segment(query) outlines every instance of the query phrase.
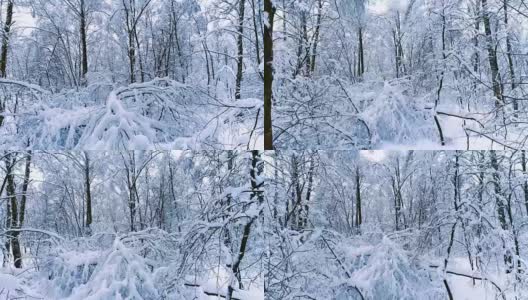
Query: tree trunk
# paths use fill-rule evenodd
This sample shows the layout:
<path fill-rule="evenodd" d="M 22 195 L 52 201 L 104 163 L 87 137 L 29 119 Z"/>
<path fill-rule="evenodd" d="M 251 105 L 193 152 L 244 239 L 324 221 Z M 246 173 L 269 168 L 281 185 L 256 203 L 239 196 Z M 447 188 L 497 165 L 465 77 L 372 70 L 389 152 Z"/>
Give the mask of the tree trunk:
<path fill-rule="evenodd" d="M 256 6 L 254 0 L 250 0 L 252 1 L 253 24 L 255 40 L 255 48 L 257 63 L 259 67 L 261 63 L 260 50 L 259 38 L 260 36 L 258 32 L 257 21 Z M 263 74 L 259 70 L 259 74 L 261 78 L 262 80 L 263 78 Z M 260 15 L 260 10 L 259 12 L 259 17 Z"/>
<path fill-rule="evenodd" d="M 135 26 L 134 27 L 134 38 L 136 45 L 137 53 L 137 57 L 139 65 L 140 77 L 141 82 L 142 84 L 145 80 L 145 75 L 142 58 L 141 55 L 141 46 L 138 35 L 137 34 L 137 30 Z"/>
<path fill-rule="evenodd" d="M 434 118 L 439 134 L 441 145 L 445 147 L 445 140 L 442 128 L 438 117 L 437 110 L 438 106 L 440 102 L 441 94 L 443 88 L 445 71 L 442 69 L 440 76 L 439 86 L 437 90 L 437 96 L 435 102 L 435 114 Z M 446 54 L 446 44 L 445 37 L 446 29 L 446 25 L 445 8 L 442 12 L 442 33 L 441 37 L 442 43 L 442 59 L 443 59 L 442 63 L 445 64 L 447 59 Z"/>
<path fill-rule="evenodd" d="M 524 198 L 527 215 L 528 215 L 528 182 L 525 178 L 523 185 Z M 526 176 L 528 175 L 527 173 L 526 162 L 526 152 L 527 151 L 523 150 L 521 152 L 522 163 L 522 167 L 523 175 Z"/>
<path fill-rule="evenodd" d="M 515 262 L 512 261 L 510 266 L 508 266 L 510 272 L 515 266 L 518 273 L 522 273 L 521 266 L 520 253 L 520 249 L 517 230 L 515 226 L 514 222 L 511 199 L 513 194 L 511 192 L 507 198 L 506 206 L 508 215 L 509 222 L 509 226 L 511 227 L 514 243 L 515 257 Z M 512 179 L 511 177 L 513 166 L 512 162 L 510 160 L 510 170 L 508 178 L 509 183 L 511 188 Z"/>
<path fill-rule="evenodd" d="M 490 155 L 491 166 L 493 169 L 493 183 L 498 217 L 502 230 L 508 230 L 508 224 L 506 220 L 506 209 L 504 201 L 504 196 L 502 192 L 501 185 L 501 181 L 500 177 L 499 168 L 496 151 L 491 150 Z M 505 241 L 503 239 L 503 247 L 506 252 L 504 255 L 504 261 L 507 269 L 507 273 L 511 272 L 512 262 L 512 258 L 511 254 L 506 249 Z"/>
<path fill-rule="evenodd" d="M 238 27 L 237 46 L 238 48 L 237 63 L 236 85 L 235 90 L 235 99 L 237 100 L 241 99 L 241 85 L 243 77 L 243 60 L 244 50 L 243 45 L 244 23 L 245 0 L 239 0 L 239 9 L 238 13 L 239 17 L 238 22 L 239 22 Z"/>
<path fill-rule="evenodd" d="M 311 154 L 310 159 L 310 165 L 308 173 L 308 182 L 305 201 L 303 210 L 303 214 L 301 216 L 302 219 L 301 224 L 301 228 L 307 228 L 308 224 L 308 220 L 310 209 L 310 204 L 313 188 L 313 182 L 315 166 L 314 154 Z"/>
<path fill-rule="evenodd" d="M 393 31 L 393 36 L 395 51 L 395 60 L 396 74 L 396 78 L 400 78 L 405 72 L 403 64 L 403 48 L 401 38 L 402 40 L 401 30 L 401 26 L 400 13 L 398 12 L 396 13 L 395 22 L 395 27 L 396 27 Z"/>
<path fill-rule="evenodd" d="M 92 215 L 92 203 L 91 190 L 90 167 L 90 160 L 88 152 L 85 151 L 84 154 L 84 169 L 86 200 L 86 221 L 85 226 L 88 230 L 88 233 L 91 233 Z"/>
<path fill-rule="evenodd" d="M 359 232 L 362 222 L 362 209 L 361 194 L 360 177 L 360 173 L 359 166 L 357 166 L 356 169 L 356 219 L 356 227 Z"/>
<path fill-rule="evenodd" d="M 19 226 L 20 227 L 22 227 L 24 223 L 25 217 L 25 211 L 27 196 L 27 190 L 28 190 L 31 171 L 31 168 L 32 152 L 30 151 L 29 150 L 27 156 L 26 154 L 25 170 L 23 182 L 22 187 L 22 191 L 20 207 Z"/>
<path fill-rule="evenodd" d="M 510 73 L 511 86 L 512 92 L 516 88 L 516 84 L 514 64 L 513 59 L 512 52 L 513 50 L 511 40 L 510 32 L 508 26 L 508 0 L 503 0 L 504 19 L 504 23 L 506 28 L 506 43 L 508 64 Z M 514 115 L 516 116 L 519 109 L 518 101 L 514 97 L 513 102 Z"/>
<path fill-rule="evenodd" d="M 178 59 L 180 66 L 182 74 L 181 73 L 182 83 L 185 83 L 187 75 L 188 75 L 187 68 L 184 62 L 183 52 L 181 48 L 179 35 L 178 30 L 178 20 L 177 13 L 174 7 L 174 1 L 171 1 L 171 9 L 172 13 L 171 16 L 173 25 L 174 37 L 176 45 L 177 55 L 178 53 Z M 207 71 L 209 75 L 209 70 L 207 65 Z M 167 70 L 167 75 L 168 73 L 168 68 Z M 206 55 L 207 57 L 207 52 Z"/>
<path fill-rule="evenodd" d="M 6 19 L 4 27 L 4 31 L 1 51 L 0 58 L 0 77 L 5 78 L 7 75 L 6 69 L 7 67 L 7 58 L 9 43 L 10 31 L 12 23 L 13 11 L 13 0 L 8 0 L 7 7 Z M 0 127 L 2 127 L 5 117 L 2 115 L 5 111 L 5 102 L 0 99 Z"/>
<path fill-rule="evenodd" d="M 264 29 L 264 150 L 274 150 L 273 143 L 272 116 L 272 98 L 273 92 L 272 93 L 273 80 L 273 27 L 274 17 L 276 9 L 272 3 L 272 0 L 264 0 L 264 10 L 267 14 L 267 20 L 265 20 Z"/>
<path fill-rule="evenodd" d="M 492 30 L 490 22 L 487 0 L 482 0 L 482 16 L 485 29 L 486 40 L 487 44 L 488 58 L 490 66 L 492 79 L 492 83 L 494 95 L 496 99 L 495 104 L 497 108 L 501 107 L 504 103 L 502 94 L 501 77 L 498 64 L 497 55 L 494 45 L 494 40 L 492 34 Z"/>
<path fill-rule="evenodd" d="M 0 60 L 0 75 L 3 79 L 7 76 L 6 72 L 7 64 L 7 58 L 9 43 L 11 24 L 12 26 L 13 10 L 13 0 L 8 0 L 7 4 L 6 21 L 5 20 L 3 39 Z"/>
<path fill-rule="evenodd" d="M 313 45 L 311 63 L 311 74 L 313 74 L 315 70 L 315 63 L 317 55 L 317 48 L 319 40 L 320 30 L 322 15 L 322 10 L 323 4 L 322 0 L 318 0 L 318 10 L 316 24 Z"/>
<path fill-rule="evenodd" d="M 262 172 L 262 161 L 260 152 L 254 150 L 252 153 L 252 163 L 250 171 L 251 189 L 252 190 L 250 199 L 257 202 L 252 205 L 257 205 L 261 209 L 263 202 L 263 192 L 261 189 L 264 183 L 258 179 Z M 240 265 L 246 253 L 246 250 L 251 231 L 252 225 L 257 219 L 260 214 L 254 214 L 244 226 L 242 238 L 237 256 L 232 267 L 232 276 L 239 279 L 239 288 L 242 288 L 242 283 L 240 280 L 241 276 L 240 271 Z M 229 283 L 226 299 L 229 300 L 233 298 L 234 286 L 233 280 Z"/>
<path fill-rule="evenodd" d="M 135 67 L 136 59 L 135 46 L 134 35 L 135 25 L 133 13 L 134 9 L 132 2 L 130 7 L 127 6 L 124 0 L 123 1 L 123 8 L 125 15 L 126 27 L 128 39 L 128 53 L 127 53 L 129 61 L 130 83 L 135 83 Z"/>
<path fill-rule="evenodd" d="M 129 61 L 130 67 L 129 65 L 130 77 L 130 83 L 134 83 L 135 81 L 135 66 L 136 58 L 134 41 L 133 34 L 134 33 L 130 32 L 128 34 L 129 45 L 129 49 L 128 53 Z"/>
<path fill-rule="evenodd" d="M 476 14 L 475 23 L 475 34 L 473 38 L 474 54 L 473 67 L 473 71 L 477 74 L 479 73 L 480 61 L 480 55 L 478 50 L 479 48 L 479 38 L 481 18 L 480 17 L 481 11 L 480 6 L 481 8 L 481 3 L 477 0 L 476 4 L 475 5 L 475 16 Z M 473 88 L 475 91 L 478 83 L 478 79 L 474 77 L 473 84 Z"/>
<path fill-rule="evenodd" d="M 503 200 L 503 196 L 500 183 L 500 179 L 499 166 L 496 151 L 491 150 L 490 153 L 491 166 L 493 169 L 493 183 L 498 216 L 502 229 L 505 230 L 507 229 L 507 225 L 505 217 L 505 206 Z"/>
<path fill-rule="evenodd" d="M 86 75 L 88 72 L 88 64 L 87 41 L 87 32 L 86 17 L 85 4 L 85 0 L 81 0 L 80 3 L 80 29 L 82 57 L 82 78 L 81 80 L 84 84 L 88 83 L 86 81 Z"/>
<path fill-rule="evenodd" d="M 16 195 L 15 179 L 13 173 L 15 166 L 15 160 L 11 159 L 11 155 L 6 157 L 7 173 L 7 179 L 6 194 L 9 202 L 10 214 L 9 218 L 11 222 L 8 227 L 11 229 L 18 229 L 19 224 L 18 201 Z M 9 238 L 9 242 L 13 257 L 15 268 L 22 268 L 21 253 L 20 244 L 18 239 L 19 231 L 10 231 L 8 234 Z"/>
<path fill-rule="evenodd" d="M 360 26 L 358 29 L 358 75 L 361 79 L 362 78 L 365 71 L 364 60 L 364 54 L 363 35 L 363 28 Z"/>

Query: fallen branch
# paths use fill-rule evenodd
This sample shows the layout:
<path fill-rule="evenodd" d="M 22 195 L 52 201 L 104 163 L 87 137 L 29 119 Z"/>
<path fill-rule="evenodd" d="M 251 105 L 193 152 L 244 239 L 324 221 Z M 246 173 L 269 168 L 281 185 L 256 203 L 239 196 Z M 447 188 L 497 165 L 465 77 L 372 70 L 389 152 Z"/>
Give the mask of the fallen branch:
<path fill-rule="evenodd" d="M 446 116 L 453 117 L 461 119 L 470 120 L 476 122 L 482 127 L 484 127 L 484 125 L 478 120 L 472 117 L 468 117 L 454 114 L 450 113 L 442 112 L 438 111 L 436 112 L 439 116 L 440 115 Z"/>
<path fill-rule="evenodd" d="M 515 148 L 497 140 L 484 133 L 476 131 L 472 129 L 468 128 L 464 129 L 471 132 L 472 132 L 476 134 L 484 137 L 502 146 L 511 150 L 519 150 Z"/>
<path fill-rule="evenodd" d="M 216 297 L 227 298 L 226 296 L 219 293 L 210 292 L 205 290 L 203 290 L 204 294 L 205 294 L 208 296 L 212 296 Z M 194 287 L 200 287 L 202 286 L 198 284 L 188 283 L 184 283 L 185 286 Z M 231 297 L 231 299 L 236 300 L 242 300 L 242 299 L 234 297 Z"/>
<path fill-rule="evenodd" d="M 457 272 L 453 271 L 445 270 L 445 273 L 448 274 L 464 277 L 469 278 L 474 280 L 487 281 L 491 283 L 500 293 L 501 297 L 505 300 L 507 300 L 506 299 L 502 290 L 499 286 L 499 285 L 492 281 L 487 278 L 480 277 L 462 273 Z M 435 268 L 439 268 L 439 266 L 437 265 L 431 265 L 428 267 Z"/>

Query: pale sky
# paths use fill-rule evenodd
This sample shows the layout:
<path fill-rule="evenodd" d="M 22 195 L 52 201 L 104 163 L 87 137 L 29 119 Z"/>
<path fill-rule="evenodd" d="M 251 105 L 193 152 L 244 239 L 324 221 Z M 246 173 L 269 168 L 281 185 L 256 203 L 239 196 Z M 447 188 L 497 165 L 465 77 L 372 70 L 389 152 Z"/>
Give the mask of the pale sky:
<path fill-rule="evenodd" d="M 30 9 L 26 7 L 15 7 L 14 14 L 14 19 L 16 23 L 17 26 L 22 27 L 31 26 L 35 26 L 36 22 L 36 19 L 32 17 Z"/>
<path fill-rule="evenodd" d="M 376 162 L 380 162 L 384 160 L 385 159 L 387 155 L 386 151 L 382 150 L 363 150 L 365 151 L 360 151 L 360 155 L 366 159 L 370 161 Z"/>
<path fill-rule="evenodd" d="M 390 11 L 398 10 L 402 11 L 406 9 L 408 2 L 408 0 L 374 0 L 370 2 L 369 6 L 369 10 L 373 13 L 377 15 L 382 15 L 386 14 Z"/>
<path fill-rule="evenodd" d="M 16 29 L 18 34 L 29 34 L 33 29 L 26 27 L 34 27 L 36 24 L 36 19 L 32 17 L 30 9 L 26 7 L 21 8 L 19 7 L 15 7 L 13 16 L 14 22 L 14 23 L 13 27 L 15 31 Z"/>

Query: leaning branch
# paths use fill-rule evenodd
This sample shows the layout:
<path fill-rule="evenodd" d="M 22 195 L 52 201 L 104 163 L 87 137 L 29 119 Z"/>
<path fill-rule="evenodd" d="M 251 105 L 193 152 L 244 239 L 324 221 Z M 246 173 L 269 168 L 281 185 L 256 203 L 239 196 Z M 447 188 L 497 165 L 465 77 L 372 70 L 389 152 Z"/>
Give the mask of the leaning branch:
<path fill-rule="evenodd" d="M 334 257 L 338 264 L 342 269 L 347 277 L 347 278 L 351 279 L 351 275 L 350 274 L 336 254 L 333 249 L 323 235 L 320 235 L 321 238 L 326 246 Z M 358 287 L 356 286 L 352 286 L 352 288 L 354 288 L 361 298 L 362 300 L 366 300 L 365 299 L 362 293 Z"/>
<path fill-rule="evenodd" d="M 1 80 L 0 78 L 0 84 L 6 84 L 15 85 L 35 91 L 44 94 L 50 94 L 50 92 L 37 85 L 21 81 L 11 80 L 2 78 Z"/>
<path fill-rule="evenodd" d="M 470 120 L 476 122 L 482 127 L 484 127 L 484 126 L 480 121 L 475 118 L 471 117 L 463 116 L 450 113 L 443 112 L 437 111 L 436 113 L 439 115 L 441 115 L 458 118 L 461 119 Z"/>
<path fill-rule="evenodd" d="M 22 228 L 18 229 L 16 228 L 12 228 L 8 230 L 1 233 L 0 232 L 0 236 L 3 236 L 8 235 L 13 232 L 33 232 L 45 234 L 58 240 L 64 240 L 64 238 L 57 234 L 53 232 L 49 231 L 32 228 Z"/>
<path fill-rule="evenodd" d="M 445 270 L 445 273 L 458 276 L 469 278 L 474 280 L 487 281 L 491 283 L 500 293 L 501 297 L 505 300 L 506 300 L 504 293 L 500 287 L 499 286 L 499 285 L 492 281 L 487 278 L 475 276 L 467 274 L 457 272 L 453 271 Z M 439 266 L 437 265 L 431 265 L 428 267 L 433 268 L 439 268 Z"/>
<path fill-rule="evenodd" d="M 203 289 L 203 293 L 207 295 L 208 296 L 224 298 L 228 298 L 226 296 L 217 292 L 212 292 L 204 290 Z M 198 284 L 188 283 L 184 283 L 185 286 L 194 287 L 200 287 L 204 288 L 202 286 Z M 242 299 L 234 297 L 231 297 L 232 300 L 242 300 Z"/>

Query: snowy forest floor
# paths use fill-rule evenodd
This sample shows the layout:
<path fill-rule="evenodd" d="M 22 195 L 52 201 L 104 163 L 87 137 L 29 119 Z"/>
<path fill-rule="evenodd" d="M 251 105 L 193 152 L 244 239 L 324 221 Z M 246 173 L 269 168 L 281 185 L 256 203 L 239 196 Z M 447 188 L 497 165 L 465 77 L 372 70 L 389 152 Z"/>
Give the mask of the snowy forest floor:
<path fill-rule="evenodd" d="M 206 300 L 226 297 L 230 279 L 228 270 L 219 265 L 201 266 L 205 270 L 209 270 L 205 276 L 188 276 L 178 279 L 174 279 L 179 263 L 166 257 L 161 261 L 156 262 L 156 255 L 166 255 L 172 250 L 159 248 L 169 242 L 167 233 L 154 229 L 116 237 L 111 241 L 112 233 L 93 234 L 93 238 L 66 241 L 55 233 L 32 229 L 28 231 L 40 234 L 47 238 L 39 240 L 36 248 L 39 253 L 23 253 L 23 269 L 5 268 L 0 269 L 0 299 L 40 299 L 44 300 L 63 299 L 91 299 L 98 300 L 119 297 L 123 299 L 201 299 Z M 244 290 L 234 290 L 233 299 L 248 300 L 264 299 L 263 281 L 256 273 L 252 278 L 243 279 Z M 44 256 L 42 252 L 47 252 Z"/>
<path fill-rule="evenodd" d="M 450 257 L 444 274 L 443 267 L 444 259 L 441 247 L 430 253 L 417 253 L 416 250 L 404 249 L 412 247 L 393 234 L 380 234 L 379 229 L 374 233 L 365 232 L 361 237 L 345 238 L 334 233 L 318 231 L 291 237 L 291 242 L 281 245 L 290 256 L 286 258 L 293 264 L 288 273 L 268 274 L 270 280 L 267 284 L 271 299 L 279 299 L 283 297 L 290 299 L 304 298 L 349 300 L 372 299 L 447 299 L 445 280 L 454 300 L 524 299 L 528 296 L 523 283 L 516 280 L 514 274 L 505 274 L 500 255 L 486 260 L 479 271 L 471 266 L 467 258 L 460 255 Z M 283 278 L 296 282 L 289 287 L 295 292 L 287 296 L 281 288 L 284 283 L 278 278 Z M 272 258 L 272 265 L 281 264 Z M 272 252 L 279 250 L 274 246 Z M 521 247 L 528 246 L 525 242 Z"/>
<path fill-rule="evenodd" d="M 528 299 L 527 288 L 528 280 L 525 270 L 528 245 L 526 226 L 528 219 L 528 178 L 526 174 L 526 152 L 520 151 L 306 151 L 283 151 L 270 154 L 269 162 L 268 233 L 269 260 L 265 280 L 267 298 L 275 300 L 293 299 L 382 300 L 397 299 L 401 300 L 430 299 L 472 300 L 483 299 L 515 300 Z"/>
<path fill-rule="evenodd" d="M 277 84 L 274 122 L 275 140 L 279 149 L 326 149 L 331 150 L 348 149 L 425 150 L 488 150 L 493 149 L 498 150 L 519 149 L 526 143 L 528 114 L 523 102 L 515 114 L 512 109 L 512 103 L 508 103 L 499 109 L 495 108 L 493 98 L 486 95 L 486 90 L 478 89 L 462 97 L 459 87 L 445 87 L 438 105 L 435 108 L 436 90 L 418 86 L 415 79 L 405 78 L 386 81 L 374 80 L 352 83 L 333 77 L 323 77 L 315 79 L 299 77 L 295 79 L 283 78 Z M 522 87 L 517 89 L 512 95 L 525 93 Z M 442 139 L 439 133 L 439 125 L 442 132 Z M 487 104 L 483 104 L 482 99 L 486 99 Z"/>

